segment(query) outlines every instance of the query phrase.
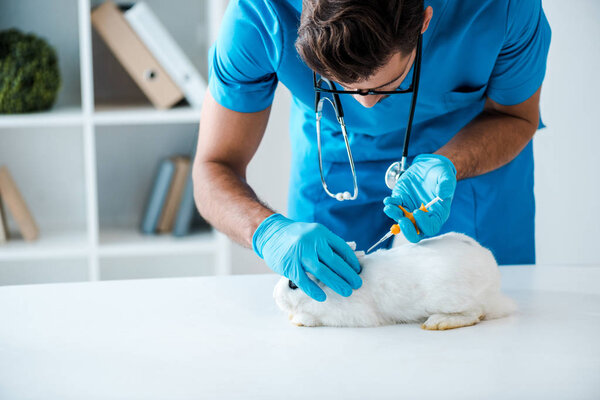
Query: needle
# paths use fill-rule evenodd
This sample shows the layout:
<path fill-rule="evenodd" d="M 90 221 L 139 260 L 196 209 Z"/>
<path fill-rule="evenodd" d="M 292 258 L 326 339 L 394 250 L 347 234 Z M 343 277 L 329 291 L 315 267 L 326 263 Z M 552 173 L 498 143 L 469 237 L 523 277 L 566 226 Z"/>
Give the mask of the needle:
<path fill-rule="evenodd" d="M 398 224 L 394 224 L 390 229 L 383 237 L 367 250 L 366 254 L 370 253 L 372 249 L 373 249 L 393 235 L 398 234 L 393 232 L 397 230 L 399 234 L 399 226 Z"/>

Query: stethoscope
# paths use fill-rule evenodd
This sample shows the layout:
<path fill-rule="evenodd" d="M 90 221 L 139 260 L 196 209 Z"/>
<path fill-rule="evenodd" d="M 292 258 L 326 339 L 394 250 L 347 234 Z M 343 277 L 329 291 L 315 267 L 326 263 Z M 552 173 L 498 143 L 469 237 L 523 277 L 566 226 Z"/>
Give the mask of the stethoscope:
<path fill-rule="evenodd" d="M 340 99 L 338 94 L 379 95 L 387 95 L 412 92 L 411 103 L 408 122 L 405 134 L 401 160 L 393 163 L 388 167 L 385 176 L 385 182 L 390 191 L 394 188 L 398 180 L 408 167 L 407 158 L 409 142 L 417 99 L 420 76 L 422 44 L 422 34 L 418 38 L 415 59 L 415 66 L 411 86 L 405 90 L 382 91 L 372 90 L 365 91 L 357 90 L 353 91 L 337 90 L 331 81 L 322 77 L 317 81 L 316 73 L 313 73 L 313 81 L 315 92 L 315 104 L 316 126 L 319 168 L 322 186 L 327 194 L 338 201 L 355 200 L 358 195 L 358 189 L 356 172 L 344 119 L 344 114 Z M 351 169 L 353 182 L 353 193 L 346 191 L 334 194 L 329 189 L 325 180 L 323 170 L 321 139 L 321 122 L 323 106 L 327 101 L 334 109 L 336 118 L 340 126 L 344 140 Z M 333 99 L 321 95 L 322 92 L 331 94 Z M 328 88 L 320 87 L 321 82 L 326 84 Z"/>

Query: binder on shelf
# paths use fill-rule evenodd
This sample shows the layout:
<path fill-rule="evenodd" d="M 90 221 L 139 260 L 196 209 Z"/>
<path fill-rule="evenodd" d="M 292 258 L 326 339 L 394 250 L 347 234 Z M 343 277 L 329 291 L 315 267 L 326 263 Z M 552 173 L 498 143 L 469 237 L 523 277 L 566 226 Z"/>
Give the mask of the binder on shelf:
<path fill-rule="evenodd" d="M 202 103 L 207 86 L 204 80 L 164 26 L 145 2 L 136 2 L 133 6 L 124 12 L 125 18 L 138 36 L 152 54 L 182 91 L 189 104 L 196 108 L 200 108 Z"/>
<path fill-rule="evenodd" d="M 117 6 L 109 0 L 92 10 L 91 19 L 93 26 L 119 61 L 155 107 L 162 109 L 171 107 L 183 98 L 183 94 L 165 70 L 152 54 L 133 30 Z"/>
<path fill-rule="evenodd" d="M 0 197 L 13 217 L 23 237 L 27 241 L 32 241 L 38 238 L 39 231 L 34 219 L 28 208 L 26 203 L 21 194 L 7 167 L 2 165 L 0 168 Z"/>
<path fill-rule="evenodd" d="M 189 158 L 181 156 L 177 156 L 170 159 L 175 166 L 175 171 L 173 175 L 171 186 L 169 190 L 157 228 L 157 232 L 162 233 L 172 232 L 173 228 L 178 207 L 179 207 L 190 167 L 190 162 Z"/>
<path fill-rule="evenodd" d="M 192 172 L 191 174 L 191 167 L 187 177 L 186 184 L 175 220 L 173 230 L 173 235 L 179 237 L 189 234 L 194 216 L 194 213 L 198 213 L 194 200 L 193 185 Z"/>
<path fill-rule="evenodd" d="M 192 230 L 210 228 L 210 226 L 202 217 L 196 207 L 194 196 L 193 178 L 192 174 L 193 164 L 195 158 L 197 146 L 197 135 L 190 156 L 190 166 L 186 184 L 178 210 L 173 229 L 173 236 L 180 237 L 190 234 Z"/>
<path fill-rule="evenodd" d="M 148 200 L 141 227 L 142 232 L 146 234 L 151 234 L 155 233 L 160 219 L 165 201 L 170 188 L 173 175 L 175 171 L 175 167 L 173 163 L 170 159 L 165 159 L 160 163 L 153 187 Z"/>
<path fill-rule="evenodd" d="M 3 204 L 1 197 L 0 198 L 0 245 L 7 242 L 8 238 L 9 240 L 8 222 L 6 218 L 6 215 L 4 211 Z"/>

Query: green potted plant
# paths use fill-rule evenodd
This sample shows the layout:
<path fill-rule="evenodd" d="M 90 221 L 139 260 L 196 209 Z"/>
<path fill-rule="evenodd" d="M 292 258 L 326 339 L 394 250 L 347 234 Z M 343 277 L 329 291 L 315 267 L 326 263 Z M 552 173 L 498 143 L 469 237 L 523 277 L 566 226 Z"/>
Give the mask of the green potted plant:
<path fill-rule="evenodd" d="M 25 34 L 14 28 L 0 32 L 0 113 L 14 114 L 46 110 L 52 107 L 56 99 L 61 82 L 56 52 L 45 40 L 31 33 Z"/>

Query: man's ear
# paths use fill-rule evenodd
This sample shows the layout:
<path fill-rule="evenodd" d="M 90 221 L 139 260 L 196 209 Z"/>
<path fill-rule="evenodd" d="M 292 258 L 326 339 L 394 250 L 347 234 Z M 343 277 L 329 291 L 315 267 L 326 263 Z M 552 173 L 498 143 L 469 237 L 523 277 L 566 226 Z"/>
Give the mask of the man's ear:
<path fill-rule="evenodd" d="M 428 28 L 430 22 L 432 18 L 433 12 L 433 10 L 431 6 L 428 6 L 424 12 L 424 18 L 423 25 L 422 29 L 421 34 L 425 33 Z"/>

